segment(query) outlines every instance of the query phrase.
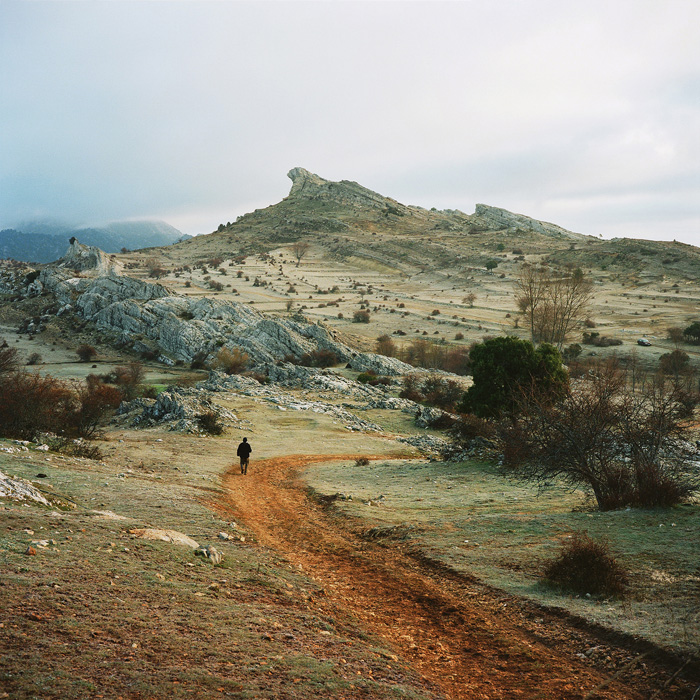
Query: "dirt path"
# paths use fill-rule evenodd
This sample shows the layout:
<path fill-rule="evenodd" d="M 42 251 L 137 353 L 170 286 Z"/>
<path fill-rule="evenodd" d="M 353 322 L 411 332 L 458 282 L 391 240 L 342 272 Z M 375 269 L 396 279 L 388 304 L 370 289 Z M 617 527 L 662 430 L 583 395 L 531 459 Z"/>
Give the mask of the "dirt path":
<path fill-rule="evenodd" d="M 316 603 L 333 615 L 353 616 L 365 628 L 381 638 L 447 698 L 472 700 L 529 698 L 545 700 L 603 698 L 619 700 L 649 698 L 663 683 L 664 669 L 653 668 L 636 650 L 617 647 L 583 626 L 577 627 L 567 620 L 421 560 L 406 544 L 390 542 L 388 546 L 364 540 L 346 524 L 309 498 L 298 473 L 310 464 L 340 459 L 353 460 L 356 455 L 317 455 L 287 457 L 255 462 L 244 478 L 235 464 L 224 477 L 229 504 L 255 533 L 260 543 L 283 553 L 290 562 L 303 568 L 326 592 Z M 671 685 L 656 698 L 687 697 Z M 592 659 L 578 657 L 593 647 L 597 650 Z"/>

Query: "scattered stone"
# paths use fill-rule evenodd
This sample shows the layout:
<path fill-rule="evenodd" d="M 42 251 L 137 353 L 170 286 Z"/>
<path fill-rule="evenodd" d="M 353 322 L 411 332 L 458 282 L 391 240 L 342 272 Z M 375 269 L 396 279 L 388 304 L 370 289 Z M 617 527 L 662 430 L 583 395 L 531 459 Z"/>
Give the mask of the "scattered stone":
<path fill-rule="evenodd" d="M 215 566 L 221 563 L 223 559 L 223 554 L 214 547 L 210 545 L 206 546 L 198 546 L 193 553 L 197 556 L 201 556 L 211 561 Z"/>
<path fill-rule="evenodd" d="M 9 477 L 0 471 L 0 498 L 7 498 L 19 501 L 33 501 L 47 506 L 50 505 L 49 501 L 42 495 L 40 491 L 33 486 L 28 482 L 18 477 Z"/>
<path fill-rule="evenodd" d="M 194 549 L 200 548 L 200 545 L 193 539 L 179 532 L 172 530 L 168 530 L 148 528 L 138 528 L 129 530 L 129 533 L 135 538 L 150 540 L 156 540 L 168 542 L 174 544 L 189 546 Z"/>

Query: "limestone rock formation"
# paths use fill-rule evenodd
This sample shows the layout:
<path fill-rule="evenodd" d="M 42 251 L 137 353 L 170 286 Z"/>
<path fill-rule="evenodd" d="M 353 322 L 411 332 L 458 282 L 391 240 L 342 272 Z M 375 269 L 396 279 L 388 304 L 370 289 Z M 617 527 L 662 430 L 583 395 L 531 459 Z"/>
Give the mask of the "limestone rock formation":
<path fill-rule="evenodd" d="M 565 238 L 575 240 L 581 240 L 587 238 L 585 235 L 569 231 L 557 225 L 541 221 L 522 215 L 513 213 L 504 209 L 481 204 L 477 204 L 471 221 L 488 230 L 497 230 L 514 229 L 529 230 L 549 236 L 559 238 Z"/>
<path fill-rule="evenodd" d="M 393 209 L 396 215 L 402 215 L 408 213 L 410 208 L 392 199 L 383 196 L 355 182 L 344 180 L 337 182 L 326 180 L 300 167 L 295 167 L 287 174 L 293 183 L 289 197 L 302 197 L 310 199 L 324 199 L 343 204 L 358 205 L 382 210 Z"/>
<path fill-rule="evenodd" d="M 82 272 L 90 271 L 97 275 L 118 273 L 121 269 L 121 265 L 101 250 L 93 246 L 87 246 L 79 243 L 77 238 L 71 237 L 69 241 L 69 247 L 64 257 L 60 259 L 56 262 L 56 266 L 60 268 L 66 268 L 77 271 Z"/>
<path fill-rule="evenodd" d="M 56 264 L 46 266 L 27 291 L 32 294 L 47 292 L 54 294 L 61 305 L 59 314 L 71 311 L 94 323 L 102 330 L 112 333 L 118 341 L 137 350 L 153 350 L 159 352 L 164 361 L 191 361 L 197 356 L 214 354 L 222 347 L 241 349 L 248 354 L 252 364 L 275 363 L 289 356 L 297 358 L 320 349 L 331 350 L 342 362 L 355 361 L 362 368 L 372 368 L 379 374 L 401 374 L 396 360 L 379 356 L 362 356 L 334 338 L 334 332 L 321 323 L 310 323 L 302 318 L 268 318 L 251 306 L 235 302 L 175 295 L 160 284 L 147 282 L 117 274 L 117 270 L 103 253 L 73 241 L 68 255 Z M 74 267 L 80 263 L 84 271 L 77 275 Z"/>

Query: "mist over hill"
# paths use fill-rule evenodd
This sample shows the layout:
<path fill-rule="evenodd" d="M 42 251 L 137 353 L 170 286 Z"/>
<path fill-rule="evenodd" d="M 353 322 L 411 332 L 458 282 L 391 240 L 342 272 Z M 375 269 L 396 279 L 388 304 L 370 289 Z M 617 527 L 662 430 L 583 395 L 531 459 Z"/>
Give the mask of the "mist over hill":
<path fill-rule="evenodd" d="M 84 226 L 47 220 L 20 222 L 16 227 L 0 230 L 0 258 L 10 258 L 22 261 L 42 263 L 52 262 L 65 254 L 70 237 L 75 237 L 85 244 L 95 246 L 107 253 L 116 253 L 125 248 L 130 250 L 171 245 L 190 237 L 163 221 L 120 221 L 92 226 Z"/>

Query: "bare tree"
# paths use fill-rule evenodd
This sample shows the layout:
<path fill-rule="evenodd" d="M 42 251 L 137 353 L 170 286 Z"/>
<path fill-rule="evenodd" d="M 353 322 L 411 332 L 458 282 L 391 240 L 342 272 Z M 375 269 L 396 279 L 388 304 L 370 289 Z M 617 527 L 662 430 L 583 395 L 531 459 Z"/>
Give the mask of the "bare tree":
<path fill-rule="evenodd" d="M 18 351 L 14 348 L 10 348 L 4 340 L 0 346 L 0 375 L 4 373 L 9 373 L 15 371 L 19 368 L 19 356 Z"/>
<path fill-rule="evenodd" d="M 505 464 L 515 475 L 542 482 L 558 477 L 572 485 L 590 487 L 601 511 L 630 505 L 646 507 L 669 506 L 679 502 L 699 488 L 697 474 L 693 476 L 690 464 L 693 454 L 687 438 L 686 407 L 680 386 L 657 375 L 635 391 L 629 387 L 626 374 L 613 362 L 597 367 L 590 379 L 581 382 L 559 402 L 544 401 L 534 395 L 525 401 L 521 418 L 504 431 Z"/>
<path fill-rule="evenodd" d="M 475 301 L 477 297 L 475 293 L 471 292 L 470 292 L 463 298 L 462 302 L 466 304 L 470 307 L 473 307 Z"/>
<path fill-rule="evenodd" d="M 292 244 L 292 252 L 297 261 L 296 266 L 298 268 L 301 261 L 305 256 L 308 252 L 310 248 L 310 244 L 305 241 L 298 240 Z"/>
<path fill-rule="evenodd" d="M 592 283 L 579 269 L 559 274 L 553 274 L 546 268 L 535 268 L 530 266 L 523 269 L 516 283 L 516 300 L 519 309 L 529 319 L 532 342 L 546 342 L 554 344 L 560 351 L 568 335 L 584 316 L 593 295 Z"/>
<path fill-rule="evenodd" d="M 154 256 L 148 258 L 145 262 L 146 269 L 148 270 L 148 274 L 150 278 L 159 279 L 167 275 L 167 270 L 163 266 L 158 258 Z"/>
<path fill-rule="evenodd" d="M 389 357 L 395 357 L 397 350 L 396 345 L 393 340 L 389 335 L 384 334 L 377 338 L 375 350 L 377 354 L 380 354 Z"/>

